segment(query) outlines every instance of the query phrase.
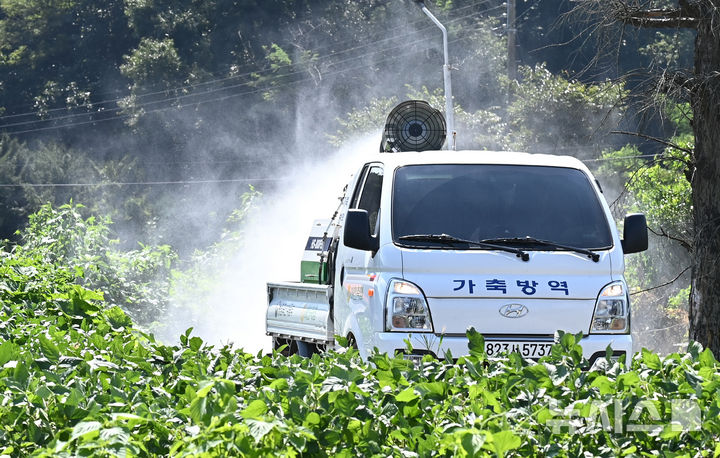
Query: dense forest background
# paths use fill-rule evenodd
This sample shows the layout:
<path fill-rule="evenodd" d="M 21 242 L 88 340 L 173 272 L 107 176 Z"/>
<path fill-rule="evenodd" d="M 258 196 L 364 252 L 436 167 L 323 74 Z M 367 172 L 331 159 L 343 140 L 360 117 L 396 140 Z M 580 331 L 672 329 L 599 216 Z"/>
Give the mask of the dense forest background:
<path fill-rule="evenodd" d="M 200 1 L 128 0 L 88 1 L 0 0 L 0 238 L 17 240 L 29 217 L 45 204 L 83 203 L 83 212 L 113 219 L 111 234 L 123 251 L 141 247 L 132 261 L 175 269 L 175 287 L 165 278 L 157 291 L 175 291 L 173 321 L 200 321 L 197 297 L 188 300 L 187 291 L 206 294 L 211 281 L 236 264 L 244 229 L 254 207 L 271 206 L 285 192 L 298 190 L 288 178 L 300 168 L 312 176 L 314 164 L 332 164 L 337 151 L 370 134 L 377 145 L 384 118 L 395 103 L 407 98 L 423 98 L 442 110 L 442 43 L 439 31 L 411 1 L 351 0 L 216 0 Z M 672 31 L 625 31 L 621 37 L 588 36 L 587 26 L 571 15 L 572 1 L 518 0 L 516 22 L 507 27 L 507 3 L 495 0 L 435 0 L 427 5 L 450 30 L 450 48 L 459 148 L 508 149 L 578 156 L 598 174 L 618 222 L 629 210 L 646 212 L 653 235 L 650 253 L 627 257 L 635 304 L 634 327 L 638 343 L 668 350 L 686 340 L 688 279 L 691 201 L 686 177 L 687 153 L 673 146 L 692 147 L 689 111 L 683 99 L 649 104 L 645 84 L 656 69 L 691 67 L 693 33 Z M 146 305 L 122 304 L 135 320 L 149 327 L 168 307 L 170 293 L 154 295 Z M 517 33 L 516 62 L 508 62 L 507 29 Z M 306 227 L 293 227 L 290 220 L 284 230 L 305 236 Z M 322 173 L 344 175 L 352 172 L 324 167 Z M 508 79 L 508 67 L 518 66 L 517 80 Z M 616 131 L 639 132 L 643 136 L 612 134 Z"/>

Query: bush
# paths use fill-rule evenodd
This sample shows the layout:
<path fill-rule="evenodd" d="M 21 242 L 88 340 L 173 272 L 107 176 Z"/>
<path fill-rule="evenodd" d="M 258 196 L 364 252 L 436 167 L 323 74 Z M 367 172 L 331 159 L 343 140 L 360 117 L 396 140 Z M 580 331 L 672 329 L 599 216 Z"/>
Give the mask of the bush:
<path fill-rule="evenodd" d="M 537 456 L 695 455 L 709 450 L 720 454 L 720 407 L 717 400 L 720 366 L 710 351 L 692 343 L 687 354 L 673 354 L 663 359 L 645 349 L 634 357 L 629 370 L 622 361 L 588 371 L 578 341 L 582 335 L 559 334 L 550 355 L 535 363 L 516 355 L 489 357 L 484 354 L 483 337 L 469 330 L 469 356 L 437 360 L 427 356 L 417 365 L 403 358 L 374 353 L 365 363 L 354 349 L 343 348 L 307 358 L 276 353 L 252 355 L 226 347 L 214 349 L 187 330 L 175 346 L 162 345 L 133 326 L 131 319 L 118 307 L 105 303 L 103 293 L 77 284 L 86 280 L 62 259 L 75 259 L 90 247 L 58 241 L 56 253 L 47 251 L 57 228 L 38 234 L 48 240 L 36 240 L 28 232 L 24 246 L 10 247 L 0 258 L 0 455 L 69 456 L 371 456 Z M 74 216 L 75 207 L 65 207 L 59 212 L 87 230 L 88 243 L 103 239 L 103 228 Z M 81 230 L 65 226 L 65 237 Z"/>
<path fill-rule="evenodd" d="M 21 244 L 14 247 L 15 255 L 36 260 L 46 265 L 62 266 L 73 274 L 76 283 L 90 289 L 102 290 L 108 306 L 120 306 L 141 326 L 150 326 L 167 309 L 170 271 L 177 257 L 169 246 L 141 246 L 137 250 L 123 251 L 113 248 L 119 244 L 111 235 L 109 218 L 82 217 L 84 206 L 75 204 L 68 204 L 56 208 L 47 203 L 36 213 L 31 215 L 28 226 L 20 232 Z"/>

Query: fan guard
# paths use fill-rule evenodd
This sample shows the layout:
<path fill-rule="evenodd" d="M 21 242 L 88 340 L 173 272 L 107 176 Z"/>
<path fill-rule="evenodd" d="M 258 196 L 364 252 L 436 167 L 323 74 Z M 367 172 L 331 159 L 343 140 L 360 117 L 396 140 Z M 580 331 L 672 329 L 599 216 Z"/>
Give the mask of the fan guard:
<path fill-rule="evenodd" d="M 387 118 L 380 148 L 380 152 L 394 152 L 440 150 L 444 143 L 446 138 L 446 123 L 443 114 L 438 110 L 430 106 L 427 102 L 419 100 L 410 100 L 401 103 L 392 110 Z"/>

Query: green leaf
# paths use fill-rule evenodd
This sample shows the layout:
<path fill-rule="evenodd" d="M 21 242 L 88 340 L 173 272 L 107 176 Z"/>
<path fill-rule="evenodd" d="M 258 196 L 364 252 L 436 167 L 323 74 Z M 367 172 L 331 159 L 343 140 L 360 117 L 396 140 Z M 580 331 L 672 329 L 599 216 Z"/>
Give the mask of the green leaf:
<path fill-rule="evenodd" d="M 248 419 L 255 419 L 260 418 L 268 411 L 268 407 L 264 401 L 256 399 L 251 402 L 246 408 L 241 411 L 241 417 Z"/>
<path fill-rule="evenodd" d="M 662 366 L 661 361 L 658 355 L 650 351 L 643 347 L 641 351 L 642 353 L 642 359 L 644 364 L 651 369 L 655 370 L 659 370 Z"/>
<path fill-rule="evenodd" d="M 550 382 L 550 378 L 548 368 L 541 364 L 534 365 L 523 367 L 523 375 L 527 378 L 534 381 L 542 383 L 546 382 Z"/>
<path fill-rule="evenodd" d="M 299 451 L 301 452 L 305 450 L 307 443 L 307 438 L 303 435 L 291 435 L 287 438 L 293 446 L 294 447 Z"/>
<path fill-rule="evenodd" d="M 636 453 L 637 451 L 637 447 L 633 445 L 633 446 L 630 447 L 623 450 L 622 452 L 622 456 L 625 456 Z"/>
<path fill-rule="evenodd" d="M 395 396 L 396 401 L 401 402 L 409 402 L 419 397 L 415 391 L 413 387 L 408 387 Z"/>
<path fill-rule="evenodd" d="M 196 394 L 197 397 L 206 397 L 215 385 L 215 380 L 205 380 L 201 381 L 198 387 Z"/>
<path fill-rule="evenodd" d="M 111 416 L 114 421 L 120 420 L 124 420 L 128 421 L 132 424 L 139 423 L 144 423 L 150 421 L 150 419 L 135 414 L 124 412 L 114 413 Z"/>
<path fill-rule="evenodd" d="M 0 367 L 4 366 L 4 365 L 10 361 L 13 361 L 17 359 L 20 353 L 19 347 L 13 343 L 9 341 L 4 341 L 0 346 Z"/>
<path fill-rule="evenodd" d="M 41 398 L 41 399 L 46 400 L 50 398 L 53 394 L 53 392 L 48 389 L 46 385 L 42 385 L 36 389 L 34 394 Z"/>
<path fill-rule="evenodd" d="M 593 381 L 590 386 L 597 388 L 602 395 L 614 393 L 615 389 L 614 384 L 605 376 L 601 375 L 601 376 L 596 377 Z"/>
<path fill-rule="evenodd" d="M 637 373 L 633 371 L 625 373 L 618 376 L 617 379 L 618 386 L 622 389 L 626 387 L 632 387 L 638 385 L 641 381 Z"/>
<path fill-rule="evenodd" d="M 700 354 L 703 350 L 703 345 L 696 341 L 691 341 L 688 346 L 687 351 L 688 353 L 692 355 L 693 359 L 698 359 L 698 358 Z"/>
<path fill-rule="evenodd" d="M 127 315 L 120 307 L 115 306 L 110 308 L 106 309 L 105 314 L 109 323 L 110 323 L 112 328 L 117 331 L 123 328 L 128 328 L 132 326 L 132 321 Z"/>
<path fill-rule="evenodd" d="M 93 371 L 105 372 L 109 372 L 120 369 L 118 365 L 104 359 L 97 358 L 86 362 Z"/>
<path fill-rule="evenodd" d="M 40 344 L 40 348 L 42 353 L 46 358 L 54 363 L 58 363 L 60 356 L 60 352 L 57 346 L 53 343 L 43 334 L 41 334 L 38 339 Z"/>
<path fill-rule="evenodd" d="M 337 411 L 341 413 L 344 417 L 350 417 L 354 413 L 355 409 L 358 405 L 358 402 L 353 394 L 343 391 L 337 391 L 333 393 L 338 393 L 333 404 Z"/>
<path fill-rule="evenodd" d="M 85 399 L 83 395 L 77 388 L 73 387 L 68 395 L 65 400 L 65 406 L 76 407 Z"/>
<path fill-rule="evenodd" d="M 281 391 L 279 392 L 286 391 L 289 387 L 288 380 L 284 378 L 280 378 L 275 380 L 268 386 L 274 391 Z"/>
<path fill-rule="evenodd" d="M 702 367 L 708 367 L 712 368 L 716 366 L 718 362 L 715 358 L 710 348 L 707 348 L 699 354 L 698 359 Z"/>
<path fill-rule="evenodd" d="M 195 423 L 202 424 L 204 423 L 204 419 L 207 413 L 207 397 L 196 397 L 191 403 L 189 407 L 189 414 L 192 419 Z"/>
<path fill-rule="evenodd" d="M 663 429 L 659 437 L 663 440 L 671 440 L 677 438 L 682 432 L 682 428 L 675 424 L 667 424 Z"/>
<path fill-rule="evenodd" d="M 97 432 L 102 428 L 102 424 L 96 421 L 91 421 L 89 422 L 81 422 L 76 425 L 75 426 L 72 431 L 71 440 L 75 440 L 81 437 L 84 437 Z"/>
<path fill-rule="evenodd" d="M 315 412 L 309 412 L 306 417 L 304 423 L 304 425 L 309 426 L 316 426 L 320 424 L 321 418 L 319 414 Z"/>
<path fill-rule="evenodd" d="M 194 351 L 198 351 L 201 347 L 203 343 L 203 340 L 199 337 L 194 337 L 190 338 L 189 343 L 190 349 Z"/>
<path fill-rule="evenodd" d="M 478 456 L 485 442 L 485 435 L 475 434 L 471 432 L 467 432 L 462 435 L 461 444 L 463 448 L 468 454 L 470 456 Z"/>
<path fill-rule="evenodd" d="M 497 456 L 502 457 L 504 456 L 506 452 L 519 448 L 522 443 L 521 439 L 511 431 L 500 431 L 491 435 L 491 440 L 485 443 L 484 446 L 491 451 L 495 452 Z"/>
<path fill-rule="evenodd" d="M 436 399 L 440 400 L 446 397 L 448 389 L 448 384 L 444 382 L 426 382 L 416 384 L 414 388 L 422 397 Z"/>
<path fill-rule="evenodd" d="M 130 435 L 127 431 L 120 427 L 111 427 L 113 428 L 104 429 L 100 431 L 100 440 L 111 444 L 126 445 L 130 442 Z"/>
<path fill-rule="evenodd" d="M 251 436 L 255 439 L 256 444 L 260 442 L 277 424 L 274 422 L 268 422 L 251 419 L 247 419 L 246 422 L 249 428 Z"/>
<path fill-rule="evenodd" d="M 333 430 L 329 429 L 329 430 L 322 431 L 319 435 L 319 440 L 322 445 L 328 446 L 332 446 L 340 442 L 342 437 L 338 431 Z"/>
<path fill-rule="evenodd" d="M 348 348 L 349 344 L 349 342 L 347 338 L 339 335 L 335 335 L 334 338 L 338 345 L 343 348 Z"/>
<path fill-rule="evenodd" d="M 477 357 L 481 357 L 485 355 L 484 344 L 484 339 L 483 335 L 477 332 L 474 327 L 469 328 L 466 333 L 468 339 L 468 343 L 469 353 L 473 356 Z"/>
<path fill-rule="evenodd" d="M 544 363 L 544 365 L 548 371 L 550 378 L 555 386 L 561 385 L 567 378 L 570 374 L 566 365 L 553 365 L 548 363 Z"/>

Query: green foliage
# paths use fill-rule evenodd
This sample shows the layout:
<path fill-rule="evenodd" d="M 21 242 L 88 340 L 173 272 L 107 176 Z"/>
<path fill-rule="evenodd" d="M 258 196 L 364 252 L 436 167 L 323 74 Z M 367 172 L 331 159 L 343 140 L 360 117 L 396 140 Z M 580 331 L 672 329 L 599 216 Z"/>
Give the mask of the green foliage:
<path fill-rule="evenodd" d="M 712 448 L 720 428 L 720 411 L 715 394 L 720 382 L 720 366 L 711 353 L 693 345 L 688 355 L 672 355 L 663 359 L 645 350 L 633 360 L 630 371 L 622 363 L 594 372 L 584 371 L 577 335 L 560 334 L 551 355 L 536 363 L 517 357 L 488 358 L 482 351 L 482 337 L 470 330 L 468 334 L 474 352 L 453 362 L 425 357 L 420 364 L 378 353 L 364 363 L 354 349 L 344 349 L 307 358 L 248 354 L 225 347 L 213 349 L 186 331 L 176 346 L 165 346 L 133 328 L 129 319 L 117 308 L 106 309 L 100 294 L 73 283 L 74 275 L 67 269 L 28 256 L 18 248 L 0 257 L 0 398 L 0 453 L 15 456 L 197 456 L 399 456 L 478 456 L 580 455 L 613 456 L 626 452 L 667 454 Z M 688 398 L 704 415 L 697 431 L 670 428 L 672 401 Z M 662 431 L 626 433 L 623 425 L 649 423 Z M 644 411 L 634 416 L 640 402 L 652 402 L 660 417 Z M 605 428 L 596 409 L 605 408 L 611 423 Z"/>
<path fill-rule="evenodd" d="M 456 129 L 460 134 L 457 141 L 459 149 L 502 150 L 513 149 L 534 152 L 559 152 L 585 158 L 601 153 L 594 138 L 600 134 L 602 126 L 610 126 L 624 109 L 622 100 L 628 94 L 621 85 L 609 82 L 594 84 L 584 84 L 549 72 L 543 65 L 533 68 L 523 67 L 521 80 L 513 84 L 513 100 L 505 115 L 498 107 L 469 111 L 457 103 L 454 104 L 456 124 Z M 338 121 L 342 127 L 335 135 L 330 136 L 331 143 L 337 145 L 354 134 L 381 129 L 387 115 L 397 102 L 397 98 L 374 98 L 368 105 L 354 110 Z M 431 90 L 424 86 L 418 89 L 406 85 L 408 99 L 421 99 L 444 112 L 445 99 L 442 89 Z"/>
<path fill-rule="evenodd" d="M 455 103 L 454 108 L 456 130 L 467 135 L 458 137 L 458 149 L 502 150 L 509 145 L 505 124 L 499 115 L 487 110 L 480 110 L 470 113 L 461 106 Z M 335 146 L 340 146 L 346 141 L 354 136 L 381 131 L 389 113 L 399 102 L 398 97 L 382 98 L 373 98 L 367 105 L 353 110 L 344 117 L 336 119 L 341 127 L 332 135 L 328 135 L 329 142 Z M 444 112 L 445 108 L 445 99 L 441 88 L 431 91 L 426 87 L 416 89 L 410 86 L 406 86 L 407 93 L 405 100 L 418 99 L 427 101 L 430 105 Z"/>
<path fill-rule="evenodd" d="M 45 102 L 55 102 L 52 108 L 77 106 L 87 95 L 92 94 L 117 73 L 114 63 L 121 57 L 128 40 L 129 30 L 123 12 L 123 0 L 109 0 L 101 3 L 87 0 L 72 0 L 53 2 L 41 0 L 2 0 L 0 4 L 0 71 L 3 75 L 2 104 L 16 112 L 25 112 L 33 108 L 42 111 L 49 107 Z M 42 97 L 48 88 L 53 100 Z"/>
<path fill-rule="evenodd" d="M 626 189 L 632 198 L 627 206 L 629 210 L 645 213 L 650 226 L 657 229 L 661 228 L 667 233 L 690 242 L 691 238 L 690 232 L 692 216 L 691 189 L 687 177 L 692 166 L 690 155 L 685 151 L 669 147 L 660 157 L 653 160 L 637 158 L 640 154 L 638 148 L 629 146 L 620 150 L 603 154 L 603 159 L 613 159 L 612 164 L 603 166 L 600 172 L 607 175 L 620 172 L 621 176 L 627 181 Z M 693 146 L 691 136 L 685 135 L 672 139 L 678 146 L 691 150 Z"/>
<path fill-rule="evenodd" d="M 689 154 L 683 151 L 671 149 L 665 153 L 662 159 L 656 160 L 654 165 L 646 168 L 635 176 L 628 186 L 629 190 L 635 194 L 639 207 L 645 212 L 650 224 L 654 227 L 661 227 L 667 232 L 687 240 L 691 240 L 690 230 L 692 219 L 692 210 L 690 182 L 686 178 L 685 172 L 691 168 Z M 685 142 L 680 146 L 692 148 L 692 142 Z"/>
<path fill-rule="evenodd" d="M 262 47 L 265 54 L 265 58 L 269 72 L 265 74 L 255 73 L 252 74 L 253 81 L 252 85 L 256 87 L 263 88 L 262 94 L 265 101 L 273 101 L 277 96 L 278 92 L 275 88 L 279 86 L 283 86 L 287 84 L 288 80 L 287 76 L 292 75 L 292 60 L 286 51 L 275 43 L 270 44 L 272 45 Z"/>
<path fill-rule="evenodd" d="M 676 30 L 671 33 L 656 31 L 654 34 L 654 40 L 639 48 L 639 53 L 647 59 L 651 65 L 661 68 L 687 68 L 691 66 L 691 60 L 694 53 L 693 48 L 694 35 L 692 31 L 688 30 Z"/>
<path fill-rule="evenodd" d="M 332 135 L 328 135 L 328 141 L 333 145 L 338 147 L 354 136 L 382 131 L 386 119 L 391 110 L 399 103 L 398 97 L 381 98 L 372 98 L 366 105 L 348 112 L 344 118 L 337 118 L 340 128 Z"/>
<path fill-rule="evenodd" d="M 115 160 L 107 160 L 100 163 L 92 160 L 86 153 L 54 143 L 36 143 L 31 146 L 3 134 L 0 138 L 0 183 L 11 186 L 0 187 L 0 235 L 10 236 L 27 221 L 29 214 L 38 210 L 43 204 L 50 203 L 59 206 L 72 200 L 91 203 L 90 212 L 110 215 L 116 221 L 125 223 L 129 221 L 151 221 L 154 209 L 148 201 L 147 190 L 140 187 L 134 187 L 129 192 L 119 193 L 117 186 L 74 186 L 83 183 L 133 182 L 141 180 L 143 176 L 136 159 L 125 156 Z"/>
<path fill-rule="evenodd" d="M 188 329 L 174 346 L 164 345 L 135 328 L 129 316 L 106 302 L 108 294 L 83 286 L 73 259 L 103 255 L 107 228 L 100 223 L 79 217 L 71 206 L 53 211 L 48 207 L 34 217 L 23 243 L 0 253 L 0 454 L 12 456 L 298 456 L 548 456 L 603 456 L 693 453 L 712 449 L 720 432 L 720 406 L 716 397 L 720 381 L 720 365 L 711 352 L 693 343 L 686 353 L 661 358 L 646 349 L 634 357 L 629 370 L 622 361 L 589 371 L 578 342 L 583 336 L 559 333 L 550 355 L 535 363 L 516 355 L 489 358 L 483 351 L 483 337 L 473 330 L 468 331 L 470 354 L 453 361 L 425 356 L 420 363 L 376 353 L 364 363 L 355 349 L 346 348 L 305 358 L 274 353 L 253 355 L 227 347 L 211 348 Z"/>
<path fill-rule="evenodd" d="M 689 299 L 691 287 L 687 285 L 687 287 L 680 290 L 673 296 L 669 298 L 668 303 L 668 314 L 679 314 L 682 316 L 689 307 Z"/>
<path fill-rule="evenodd" d="M 603 126 L 613 126 L 624 109 L 623 100 L 628 93 L 621 84 L 610 82 L 587 84 L 558 75 L 554 75 L 543 65 L 539 65 L 534 68 L 522 67 L 518 70 L 522 76 L 512 87 L 513 100 L 508 109 L 509 125 L 513 143 L 517 148 L 535 152 L 551 152 L 558 151 L 584 158 L 592 157 L 599 152 L 592 147 Z"/>
<path fill-rule="evenodd" d="M 688 104 L 675 104 L 665 99 L 662 112 L 676 134 L 667 141 L 674 146 L 667 146 L 662 153 L 654 157 L 641 157 L 641 152 L 636 147 L 627 146 L 615 151 L 604 151 L 598 173 L 605 187 L 611 189 L 611 195 L 619 195 L 614 203 L 614 214 L 619 217 L 632 212 L 640 212 L 646 215 L 650 232 L 650 244 L 647 252 L 627 257 L 625 277 L 633 290 L 644 289 L 661 285 L 665 286 L 636 297 L 634 315 L 639 318 L 635 320 L 636 338 L 645 345 L 667 352 L 676 344 L 685 342 L 682 330 L 687 328 L 689 285 L 689 276 L 686 272 L 691 263 L 691 254 L 694 235 L 692 229 L 692 197 L 690 180 L 694 167 L 690 153 L 694 146 Z"/>
<path fill-rule="evenodd" d="M 137 250 L 123 251 L 113 248 L 118 242 L 110 237 L 109 219 L 83 218 L 80 205 L 63 205 L 57 209 L 46 203 L 37 213 L 31 215 L 29 225 L 19 233 L 23 244 L 14 247 L 14 254 L 51 266 L 56 265 L 61 266 L 71 272 L 76 283 L 92 290 L 102 290 L 108 306 L 119 306 L 129 313 L 136 322 L 147 327 L 162 315 L 167 306 L 170 272 L 176 257 L 168 246 L 142 246 Z"/>
<path fill-rule="evenodd" d="M 157 85 L 165 88 L 172 87 L 178 80 L 178 74 L 181 69 L 181 62 L 173 43 L 171 39 L 158 40 L 145 38 L 140 43 L 133 53 L 125 57 L 125 63 L 120 67 L 121 73 L 135 82 L 135 86 L 151 89 Z"/>
<path fill-rule="evenodd" d="M 637 147 L 627 146 L 619 150 L 604 153 L 602 159 L 608 160 L 599 168 L 599 173 L 608 177 L 619 177 L 623 183 L 628 197 L 623 200 L 625 210 L 645 213 L 649 225 L 657 233 L 666 234 L 677 240 L 684 241 L 685 248 L 689 250 L 692 242 L 692 201 L 690 181 L 694 167 L 690 151 L 694 149 L 694 144 L 687 104 L 666 104 L 665 109 L 667 117 L 675 127 L 676 135 L 668 140 L 672 146 L 667 146 L 662 154 L 650 160 L 637 157 L 641 155 Z"/>
<path fill-rule="evenodd" d="M 186 80 L 182 77 L 187 71 L 182 62 L 171 38 L 166 38 L 159 40 L 151 38 L 143 38 L 136 49 L 124 57 L 124 62 L 119 68 L 122 75 L 132 81 L 131 93 L 119 103 L 125 113 L 129 115 L 128 125 L 136 125 L 139 119 L 145 112 L 139 98 L 139 94 L 152 91 L 169 91 L 167 95 L 172 95 L 174 88 L 182 85 Z"/>

